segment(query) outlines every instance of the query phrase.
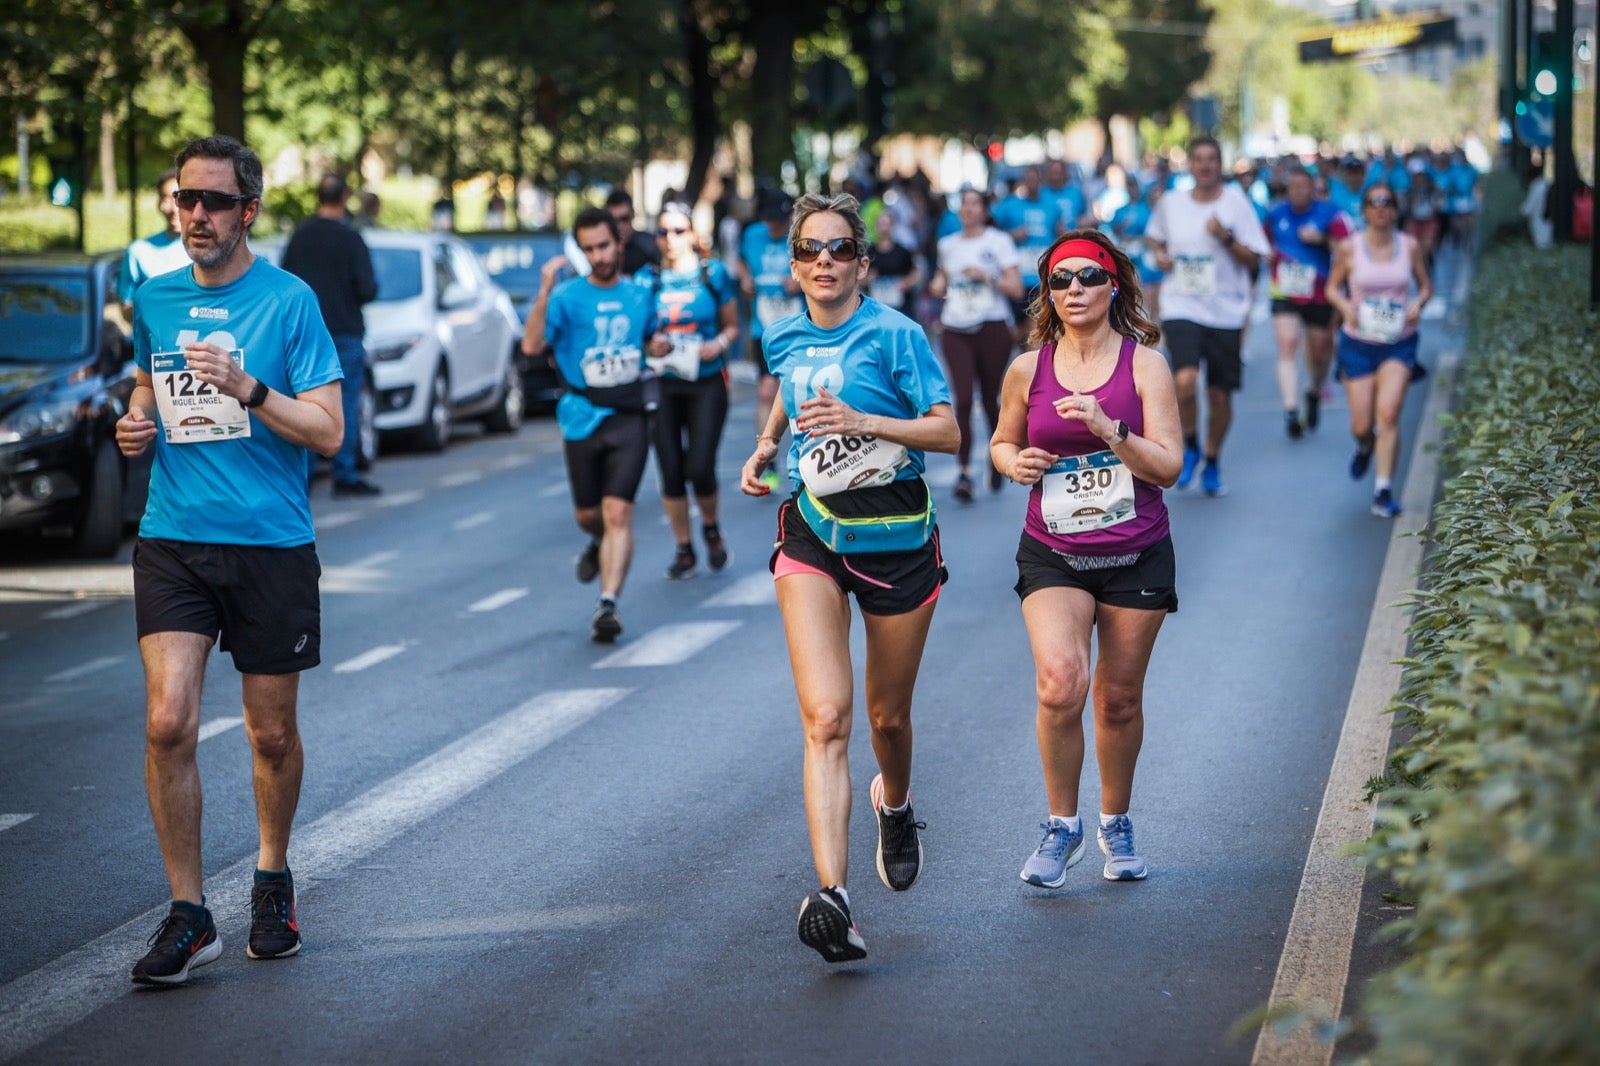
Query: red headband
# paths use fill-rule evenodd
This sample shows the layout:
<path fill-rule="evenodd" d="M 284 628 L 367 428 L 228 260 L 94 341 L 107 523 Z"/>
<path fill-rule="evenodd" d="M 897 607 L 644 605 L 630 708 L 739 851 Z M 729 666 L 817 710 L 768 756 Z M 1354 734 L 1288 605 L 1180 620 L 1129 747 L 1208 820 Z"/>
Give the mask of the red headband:
<path fill-rule="evenodd" d="M 1046 273 L 1047 275 L 1066 259 L 1076 257 L 1089 258 L 1115 276 L 1116 272 L 1115 263 L 1110 253 L 1098 243 L 1085 238 L 1079 238 L 1064 242 L 1051 253 Z"/>

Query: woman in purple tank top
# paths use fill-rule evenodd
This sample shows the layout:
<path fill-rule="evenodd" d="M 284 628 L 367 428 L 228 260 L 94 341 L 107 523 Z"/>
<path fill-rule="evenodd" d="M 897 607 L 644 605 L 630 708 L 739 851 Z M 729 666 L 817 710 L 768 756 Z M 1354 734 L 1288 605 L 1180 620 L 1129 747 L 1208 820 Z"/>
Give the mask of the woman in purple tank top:
<path fill-rule="evenodd" d="M 990 446 L 994 466 L 1014 482 L 1032 487 L 1017 557 L 1019 597 L 1036 664 L 1037 728 L 1049 811 L 1043 839 L 1021 869 L 1022 880 L 1038 887 L 1059 888 L 1084 851 L 1085 835 L 1077 803 L 1085 746 L 1082 715 L 1092 682 L 1101 793 L 1098 839 L 1105 856 L 1105 880 L 1143 880 L 1148 867 L 1135 846 L 1129 811 L 1136 760 L 1143 740 L 1143 677 L 1164 616 L 1177 609 L 1174 556 L 1161 489 L 1176 482 L 1182 463 L 1182 440 L 1174 381 L 1164 356 L 1150 348 L 1160 333 L 1142 310 L 1137 272 L 1129 258 L 1097 231 L 1077 229 L 1058 239 L 1043 258 L 1031 343 L 1040 347 L 1014 360 L 1004 380 L 1000 418 Z M 1099 653 L 1092 677 L 1089 670 L 1091 633 L 1098 628 Z"/>

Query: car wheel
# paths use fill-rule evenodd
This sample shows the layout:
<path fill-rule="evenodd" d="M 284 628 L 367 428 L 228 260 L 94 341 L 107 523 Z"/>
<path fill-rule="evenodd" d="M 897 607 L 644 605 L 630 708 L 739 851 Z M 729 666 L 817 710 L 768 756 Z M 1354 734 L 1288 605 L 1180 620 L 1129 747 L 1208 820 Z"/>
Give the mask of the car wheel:
<path fill-rule="evenodd" d="M 369 469 L 378 456 L 379 448 L 379 433 L 375 424 L 377 409 L 377 395 L 370 378 L 364 380 L 358 403 L 358 441 L 357 468 L 364 471 Z"/>
<path fill-rule="evenodd" d="M 448 369 L 442 360 L 436 370 L 431 386 L 428 409 L 417 436 L 418 444 L 424 451 L 441 452 L 449 442 L 453 424 L 453 413 L 451 408 Z"/>
<path fill-rule="evenodd" d="M 521 375 L 514 363 L 508 362 L 499 400 L 495 407 L 488 413 L 484 420 L 486 429 L 493 433 L 515 433 L 521 426 L 524 414 L 524 393 Z"/>
<path fill-rule="evenodd" d="M 101 443 L 95 454 L 91 483 L 87 486 L 82 510 L 73 528 L 73 542 L 76 555 L 87 558 L 102 558 L 114 555 L 120 544 L 122 533 L 122 471 L 118 455 L 113 445 L 109 441 Z"/>

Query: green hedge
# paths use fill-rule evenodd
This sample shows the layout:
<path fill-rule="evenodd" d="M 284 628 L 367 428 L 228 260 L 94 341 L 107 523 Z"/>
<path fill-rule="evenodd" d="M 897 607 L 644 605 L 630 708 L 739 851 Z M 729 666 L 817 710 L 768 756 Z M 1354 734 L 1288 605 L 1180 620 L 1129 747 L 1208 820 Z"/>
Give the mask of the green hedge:
<path fill-rule="evenodd" d="M 1495 250 L 1480 266 L 1472 297 L 1470 347 L 1458 406 L 1446 429 L 1442 457 L 1447 478 L 1432 521 L 1424 590 L 1413 594 L 1412 651 L 1393 707 L 1402 738 L 1383 782 L 1378 829 L 1367 852 L 1376 869 L 1391 876 L 1416 909 L 1386 930 L 1401 941 L 1406 959 L 1374 980 L 1363 999 L 1361 1023 L 1374 1039 L 1372 1060 L 1382 1063 L 1600 1063 L 1600 347 L 1600 318 L 1587 306 L 1587 248 L 1536 251 L 1526 245 Z"/>

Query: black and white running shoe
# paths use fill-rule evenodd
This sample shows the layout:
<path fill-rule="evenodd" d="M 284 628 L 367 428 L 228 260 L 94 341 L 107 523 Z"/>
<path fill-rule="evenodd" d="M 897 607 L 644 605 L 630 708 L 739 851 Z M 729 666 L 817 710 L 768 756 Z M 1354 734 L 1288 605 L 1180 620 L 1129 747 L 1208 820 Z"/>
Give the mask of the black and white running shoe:
<path fill-rule="evenodd" d="M 867 955 L 865 944 L 845 902 L 830 889 L 823 889 L 805 898 L 798 919 L 798 933 L 801 941 L 819 953 L 826 962 L 835 963 L 864 959 Z"/>
<path fill-rule="evenodd" d="M 869 790 L 871 804 L 877 818 L 879 829 L 879 840 L 876 859 L 878 872 L 883 883 L 893 891 L 904 891 L 912 887 L 919 875 L 922 862 L 922 849 L 918 830 L 926 828 L 925 823 L 916 821 L 910 802 L 909 792 L 905 810 L 896 814 L 883 808 L 883 781 L 880 773 L 872 780 Z"/>
<path fill-rule="evenodd" d="M 184 908 L 173 907 L 149 939 L 150 949 L 136 964 L 132 972 L 132 981 L 137 984 L 174 986 L 184 984 L 193 968 L 214 962 L 221 955 L 221 942 L 209 909 L 203 909 L 200 919 Z"/>

